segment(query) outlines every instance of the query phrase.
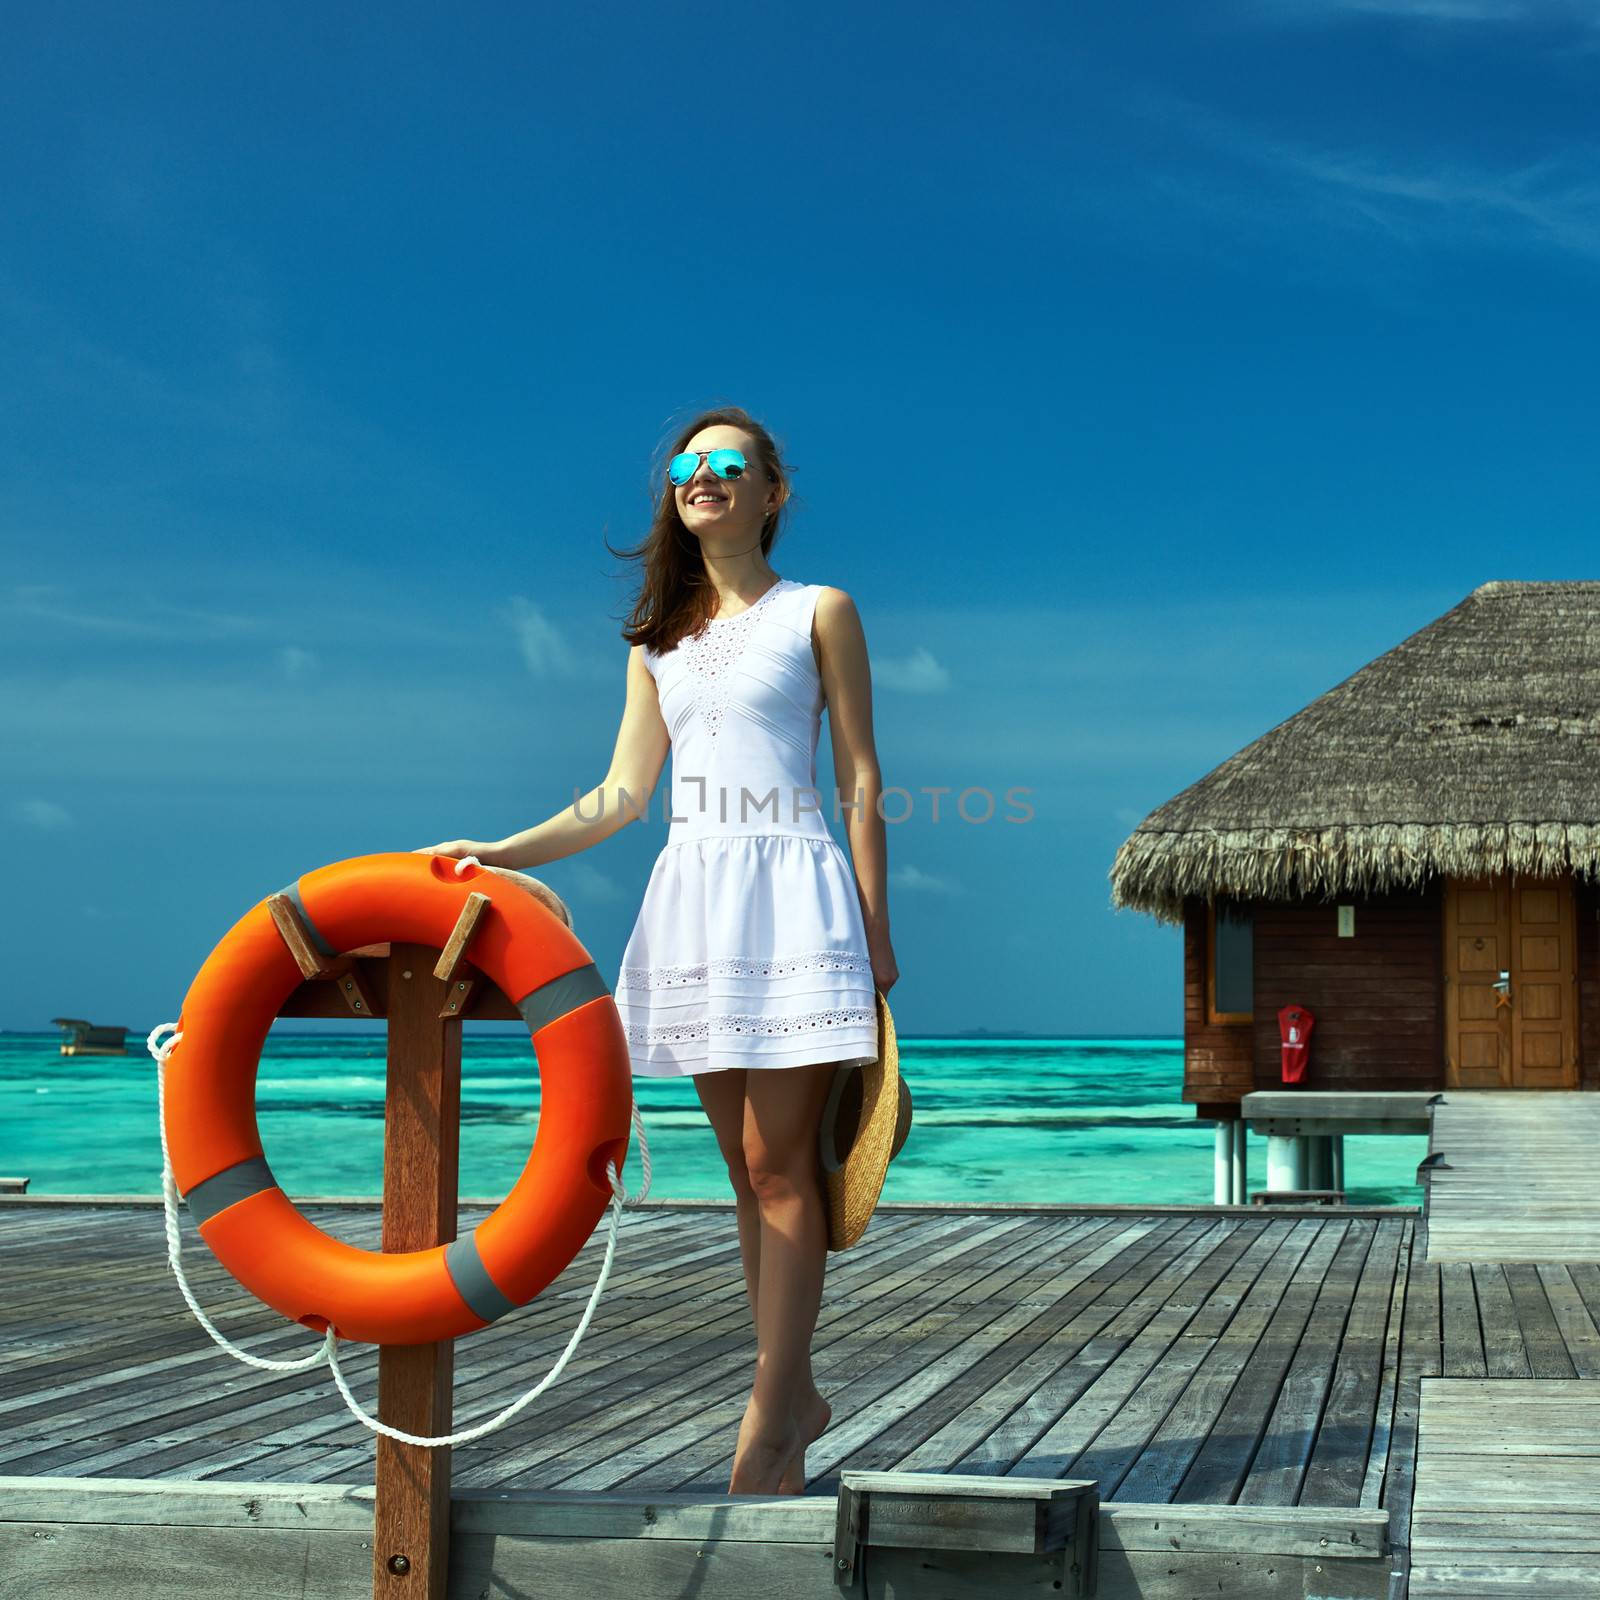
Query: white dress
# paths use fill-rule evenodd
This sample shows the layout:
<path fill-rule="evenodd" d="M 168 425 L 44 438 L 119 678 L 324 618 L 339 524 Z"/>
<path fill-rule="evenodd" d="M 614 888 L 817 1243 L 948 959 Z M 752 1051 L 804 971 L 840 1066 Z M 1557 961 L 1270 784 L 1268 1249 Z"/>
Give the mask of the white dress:
<path fill-rule="evenodd" d="M 672 809 L 666 842 L 652 870 L 614 989 L 635 1075 L 672 1076 L 735 1068 L 776 1068 L 828 1062 L 865 1065 L 877 1057 L 877 1012 L 862 912 L 852 868 L 826 824 L 834 805 L 816 790 L 815 761 L 824 698 L 810 635 L 819 587 L 781 578 L 742 613 L 710 619 L 701 638 L 686 637 L 669 652 L 644 651 L 672 743 Z"/>

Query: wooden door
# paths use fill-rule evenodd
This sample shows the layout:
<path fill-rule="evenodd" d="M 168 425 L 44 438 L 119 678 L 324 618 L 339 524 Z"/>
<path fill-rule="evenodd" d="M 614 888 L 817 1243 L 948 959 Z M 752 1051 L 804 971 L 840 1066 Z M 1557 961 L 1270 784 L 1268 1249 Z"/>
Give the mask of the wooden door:
<path fill-rule="evenodd" d="M 1511 1038 L 1508 1018 L 1495 985 L 1500 973 L 1510 968 L 1510 916 L 1508 879 L 1502 877 L 1493 879 L 1447 879 L 1445 898 L 1445 988 L 1447 1087 L 1455 1088 L 1504 1088 L 1510 1086 Z"/>
<path fill-rule="evenodd" d="M 1574 904 L 1570 879 L 1501 875 L 1493 878 L 1447 880 L 1445 898 L 1445 958 L 1447 1086 L 1459 1088 L 1576 1088 L 1578 1083 Z"/>
<path fill-rule="evenodd" d="M 1511 1032 L 1512 1087 L 1574 1089 L 1578 1088 L 1577 1056 L 1577 1000 L 1574 905 L 1570 878 L 1540 879 L 1512 877 L 1510 888 L 1512 977 Z"/>

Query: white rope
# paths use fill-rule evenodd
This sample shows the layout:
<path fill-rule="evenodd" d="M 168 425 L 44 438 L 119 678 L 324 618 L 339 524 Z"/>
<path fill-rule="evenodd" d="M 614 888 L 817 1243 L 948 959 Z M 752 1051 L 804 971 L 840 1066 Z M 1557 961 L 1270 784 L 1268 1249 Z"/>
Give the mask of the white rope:
<path fill-rule="evenodd" d="M 636 1099 L 632 1107 L 632 1123 L 638 1134 L 643 1182 L 638 1194 L 630 1196 L 620 1181 L 614 1161 L 606 1162 L 606 1171 L 613 1192 L 604 1259 L 588 1303 L 570 1341 L 546 1377 L 487 1422 L 446 1436 L 420 1436 L 392 1427 L 368 1413 L 353 1396 L 339 1364 L 336 1334 L 331 1324 L 316 1352 L 295 1360 L 275 1360 L 254 1355 L 234 1344 L 217 1328 L 196 1300 L 182 1266 L 182 1240 L 177 1211 L 178 1195 L 167 1142 L 164 1109 L 167 1058 L 182 1036 L 175 1023 L 164 1023 L 149 1032 L 146 1045 L 157 1063 L 158 1115 L 163 1168 L 162 1183 L 168 1261 L 191 1312 L 213 1341 L 233 1358 L 257 1368 L 274 1371 L 302 1371 L 326 1362 L 349 1411 L 371 1430 L 401 1442 L 430 1448 L 465 1444 L 498 1430 L 522 1411 L 558 1378 L 586 1332 L 611 1270 L 622 1208 L 642 1204 L 650 1189 L 651 1163 L 641 1114 Z M 172 1034 L 158 1046 L 156 1037 L 170 1029 Z"/>

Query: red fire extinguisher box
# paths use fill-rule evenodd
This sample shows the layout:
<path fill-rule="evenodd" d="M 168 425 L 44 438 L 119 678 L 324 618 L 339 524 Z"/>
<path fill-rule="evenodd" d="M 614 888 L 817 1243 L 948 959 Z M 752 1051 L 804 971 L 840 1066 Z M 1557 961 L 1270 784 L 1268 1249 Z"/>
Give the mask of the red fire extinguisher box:
<path fill-rule="evenodd" d="M 1282 1057 L 1282 1078 L 1285 1083 L 1297 1083 L 1303 1081 L 1308 1063 L 1310 1037 L 1314 1023 L 1314 1016 L 1305 1006 L 1290 1003 L 1278 1011 Z"/>

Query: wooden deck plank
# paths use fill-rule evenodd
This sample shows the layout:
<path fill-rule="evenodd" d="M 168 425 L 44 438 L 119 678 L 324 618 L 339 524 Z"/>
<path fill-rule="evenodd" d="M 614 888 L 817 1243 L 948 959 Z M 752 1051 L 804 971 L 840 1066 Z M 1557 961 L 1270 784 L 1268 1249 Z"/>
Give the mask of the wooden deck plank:
<path fill-rule="evenodd" d="M 966 1275 L 964 1302 L 951 1311 L 952 1300 L 911 1326 L 912 1338 L 897 1338 L 887 1347 L 874 1337 L 867 1371 L 838 1388 L 831 1402 L 840 1419 L 812 1448 L 807 1464 L 815 1476 L 854 1463 L 853 1454 L 907 1406 L 942 1387 L 967 1364 L 966 1341 L 975 1335 L 1011 1332 L 1037 1315 L 1037 1307 L 1025 1300 L 1012 1304 L 1001 1291 L 1031 1265 L 1026 1260 L 991 1262 L 986 1269 Z M 554 1485 L 563 1489 L 614 1488 L 660 1464 L 667 1484 L 682 1493 L 708 1488 L 731 1460 L 730 1426 L 736 1428 L 747 1394 L 735 1393 L 713 1412 L 699 1416 L 681 1432 L 662 1435 Z M 1132 1230 L 1119 1229 L 1083 1254 L 1078 1252 L 1065 1269 L 1066 1278 L 1091 1275 L 1102 1261 L 1114 1258 Z M 1181 1236 L 1205 1224 L 1179 1220 L 1176 1225 L 1140 1226 L 1142 1233 Z"/>
<path fill-rule="evenodd" d="M 1403 1586 L 1410 1558 L 1410 1523 L 1422 1379 L 1440 1373 L 1442 1358 L 1440 1267 L 1425 1260 L 1425 1239 L 1414 1236 L 1406 1299 L 1396 1395 L 1393 1445 L 1386 1463 L 1380 1501 L 1390 1518 L 1390 1536 Z M 1416 1225 L 1416 1234 L 1421 1236 L 1427 1224 L 1421 1219 Z"/>
<path fill-rule="evenodd" d="M 886 1429 L 842 1464 L 852 1468 L 914 1470 L 911 1462 L 922 1462 L 922 1470 L 952 1470 L 955 1459 L 974 1443 L 973 1434 L 988 1435 L 1003 1418 L 995 1408 L 1002 1393 L 1015 1405 L 1033 1401 L 1044 1376 L 1060 1369 L 1134 1306 L 1149 1313 L 1164 1294 L 1226 1241 L 1234 1225 L 1226 1221 L 1202 1231 L 1170 1235 L 1147 1250 L 1148 1239 L 1120 1253 L 1082 1281 L 1064 1280 L 1057 1285 L 1057 1299 L 1017 1332 L 974 1352 L 975 1360 L 947 1389 L 904 1412 Z M 1002 1473 L 1014 1465 L 1018 1453 L 1009 1451 L 987 1470 Z M 933 1449 L 940 1465 L 934 1467 L 923 1450 L 932 1434 L 944 1441 Z M 965 1426 L 944 1427 L 965 1418 Z"/>
<path fill-rule="evenodd" d="M 1564 1263 L 1575 1288 L 1593 1324 L 1600 1329 L 1600 1261 L 1589 1261 L 1581 1263 Z"/>
<path fill-rule="evenodd" d="M 1594 1260 L 1600 1235 L 1600 1187 L 1593 1184 L 1593 1151 L 1600 1146 L 1600 1095 L 1586 1091 L 1449 1091 L 1434 1107 L 1429 1149 L 1442 1155 L 1444 1163 L 1429 1170 L 1427 1198 L 1430 1261 L 1581 1262 Z M 1534 1356 L 1554 1353 L 1542 1334 L 1535 1335 Z"/>
<path fill-rule="evenodd" d="M 1440 1277 L 1444 1371 L 1453 1375 L 1482 1376 L 1486 1371 L 1483 1328 L 1472 1266 L 1468 1262 L 1446 1261 L 1440 1265 Z M 1507 1290 L 1506 1316 L 1502 1319 L 1504 1327 L 1515 1328 Z"/>
<path fill-rule="evenodd" d="M 1227 1398 L 1173 1498 L 1181 1502 L 1228 1503 L 1234 1500 L 1257 1448 L 1326 1271 L 1348 1229 L 1370 1230 L 1372 1222 L 1330 1218 L 1311 1242 L 1283 1292 L 1271 1308 Z"/>
<path fill-rule="evenodd" d="M 167 1315 L 188 1318 L 176 1285 L 166 1268 L 158 1214 L 134 1218 L 141 1237 L 121 1240 L 121 1273 L 103 1272 L 93 1258 L 85 1265 L 74 1251 L 80 1274 L 92 1269 L 98 1291 L 95 1317 L 66 1330 L 74 1340 L 54 1357 L 23 1361 L 0 1389 L 0 1417 L 9 1428 L 25 1424 L 30 1407 L 88 1393 L 103 1381 L 112 1387 L 100 1391 L 108 1396 L 117 1386 L 142 1385 L 166 1363 L 185 1365 L 215 1353 L 205 1338 L 191 1351 L 150 1362 L 130 1363 L 123 1334 L 129 1325 L 142 1326 Z M 311 1335 L 260 1305 L 223 1270 L 203 1244 L 192 1236 L 185 1250 L 186 1271 L 200 1301 L 235 1340 L 258 1353 L 276 1356 L 300 1354 Z M 658 1218 L 640 1216 L 645 1225 L 635 1237 L 633 1218 L 626 1220 L 608 1292 L 629 1293 L 638 1272 L 670 1262 L 683 1241 L 661 1233 Z M 603 1250 L 603 1241 L 589 1241 L 567 1272 L 591 1280 Z M 545 1294 L 557 1300 L 569 1281 L 565 1273 Z M 116 1320 L 104 1314 L 107 1301 L 124 1312 Z M 56 1374 L 71 1375 L 67 1383 L 51 1386 Z M 376 1249 L 379 1239 L 375 1227 L 368 1245 Z M 340 1237 L 352 1231 L 328 1228 Z"/>
<path fill-rule="evenodd" d="M 1238 1504 L 1297 1504 L 1300 1484 L 1311 1457 L 1333 1376 L 1337 1352 L 1366 1260 L 1376 1239 L 1375 1231 L 1351 1229 L 1340 1242 L 1317 1290 L 1316 1299 L 1277 1396 L 1260 1443 L 1237 1496 Z"/>
<path fill-rule="evenodd" d="M 1061 1337 L 1038 1349 L 994 1384 L 992 1390 L 953 1418 L 946 1429 L 929 1436 L 924 1448 L 908 1457 L 908 1468 L 927 1470 L 935 1455 L 970 1439 L 966 1451 L 949 1457 L 951 1471 L 1006 1473 L 1050 1422 L 1051 1401 L 1039 1392 L 1098 1330 L 1098 1318 L 1086 1319 L 1078 1334 L 1069 1334 L 1065 1323 Z M 1280 1221 L 1240 1228 L 1246 1247 L 1226 1269 L 1220 1281 L 1201 1299 L 1187 1326 L 1175 1362 L 1186 1386 L 1190 1372 L 1215 1341 L 1219 1301 L 1230 1315 L 1287 1236 L 1287 1224 Z M 1110 1498 L 1115 1486 L 1101 1480 L 1102 1498 Z M 1192 1283 L 1179 1286 L 1178 1296 L 1184 1296 L 1194 1288 Z"/>
<path fill-rule="evenodd" d="M 1518 1321 L 1534 1377 L 1542 1378 L 1568 1378 L 1576 1376 L 1576 1370 L 1553 1313 L 1536 1265 L 1525 1262 L 1504 1263 L 1503 1268 L 1516 1309 Z M 1596 1238 L 1592 1247 L 1600 1250 L 1600 1238 Z"/>
<path fill-rule="evenodd" d="M 1574 1275 L 1578 1266 L 1568 1263 L 1538 1263 L 1536 1269 L 1543 1285 L 1565 1350 L 1578 1378 L 1600 1378 L 1600 1329 L 1578 1289 Z"/>
<path fill-rule="evenodd" d="M 1580 1379 L 1436 1379 L 1423 1380 L 1420 1441 L 1411 1524 L 1411 1600 L 1443 1600 L 1468 1595 L 1600 1595 L 1600 1564 L 1583 1553 L 1600 1550 L 1600 1384 Z"/>
<path fill-rule="evenodd" d="M 1005 1470 L 1013 1475 L 1047 1477 L 1081 1477 L 1085 1474 L 1069 1464 L 1079 1460 L 1192 1320 L 1207 1291 L 1221 1279 L 1251 1241 L 1231 1229 L 1202 1234 L 1143 1283 L 1096 1333 L 1085 1339 L 1074 1337 L 1079 1347 L 1027 1401 L 1036 1413 L 1058 1409 L 1060 1395 L 1076 1390 L 1071 1400 Z M 1143 1273 L 1129 1276 L 1105 1302 L 1110 1304 Z M 1058 1399 L 1046 1402 L 1044 1391 L 1054 1390 Z M 1058 1387 L 1069 1373 L 1067 1389 Z"/>
<path fill-rule="evenodd" d="M 504 1440 L 492 1454 L 466 1468 L 465 1482 L 480 1481 L 470 1474 L 481 1471 L 525 1488 L 565 1488 L 565 1478 L 598 1462 L 610 1462 L 627 1445 L 658 1446 L 667 1430 L 680 1427 L 679 1442 L 698 1436 L 693 1425 L 717 1399 L 749 1389 L 755 1340 L 747 1325 L 731 1355 L 710 1363 L 692 1342 L 674 1357 L 658 1361 L 636 1383 L 607 1386 L 599 1401 L 561 1430 L 542 1429 L 538 1438 Z M 1030 1229 L 1016 1218 L 987 1218 L 984 1226 L 945 1237 L 941 1247 L 889 1263 L 872 1287 L 882 1296 L 882 1334 L 886 1339 L 950 1313 L 942 1309 L 950 1286 L 964 1274 L 981 1275 L 1012 1238 L 1027 1237 Z M 813 1347 L 813 1370 L 820 1383 L 840 1384 L 855 1358 L 863 1327 L 863 1298 L 830 1299 L 826 1290 Z M 1102 1230 L 1092 1225 L 1069 1231 L 1062 1248 L 1073 1251 Z"/>
<path fill-rule="evenodd" d="M 1300 1498 L 1313 1505 L 1359 1506 L 1367 1459 L 1375 1426 L 1384 1350 L 1403 1229 L 1398 1219 L 1383 1219 L 1376 1224 L 1376 1238 L 1365 1262 L 1342 1339 L 1336 1351 L 1333 1377 L 1311 1457 L 1301 1487 Z"/>
<path fill-rule="evenodd" d="M 128 1360 L 128 1337 L 120 1336 L 108 1348 L 105 1375 L 50 1389 L 39 1390 L 31 1397 L 16 1396 L 7 1405 L 7 1427 L 15 1430 L 28 1425 L 36 1414 L 46 1414 L 58 1420 L 75 1414 L 61 1400 L 90 1394 L 103 1415 L 108 1403 L 120 1404 L 130 1393 L 146 1400 L 154 1393 L 151 1378 L 168 1365 L 223 1359 L 203 1334 L 191 1323 L 174 1287 L 163 1311 L 179 1340 L 191 1346 L 182 1355 L 153 1363 Z M 570 1322 L 573 1307 L 588 1295 L 602 1246 L 592 1240 L 569 1269 L 534 1305 L 524 1309 L 515 1321 L 529 1331 L 553 1319 Z M 293 1347 L 286 1353 L 303 1354 L 314 1337 L 250 1300 L 259 1328 L 285 1339 Z M 203 1249 L 198 1255 L 191 1276 L 198 1293 L 220 1282 L 232 1283 Z M 271 1376 L 232 1366 L 225 1369 L 236 1382 L 280 1382 Z M 148 1347 L 148 1323 L 140 1327 L 133 1341 L 141 1352 Z M 597 1318 L 626 1316 L 626 1312 L 602 1305 Z M 346 1360 L 359 1362 L 361 1347 L 354 1347 Z M 99 1326 L 104 1319 L 94 1316 L 84 1320 Z M 610 1288 L 617 1285 L 619 1274 L 615 1268 Z M 569 1274 L 587 1274 L 587 1281 Z M 486 1337 L 509 1325 L 501 1324 Z"/>
<path fill-rule="evenodd" d="M 1164 1502 L 1177 1498 L 1180 1485 L 1212 1435 L 1278 1306 L 1310 1256 L 1319 1283 L 1323 1264 L 1312 1251 L 1331 1259 L 1348 1230 L 1348 1222 L 1301 1218 L 1282 1229 L 1274 1255 L 1250 1285 L 1225 1325 L 1208 1327 L 1202 1315 L 1193 1326 L 1196 1335 L 1215 1334 L 1215 1342 L 1203 1356 L 1186 1387 L 1118 1486 L 1118 1493 L 1125 1500 Z"/>
<path fill-rule="evenodd" d="M 681 1286 L 664 1286 L 658 1299 L 652 1299 L 647 1327 L 640 1329 L 638 1304 L 623 1296 L 604 1315 L 598 1308 L 584 1346 L 569 1361 L 556 1388 L 547 1392 L 528 1419 L 555 1428 L 564 1412 L 587 1409 L 587 1397 L 597 1388 L 613 1394 L 621 1374 L 647 1370 L 659 1378 L 670 1371 L 672 1345 L 692 1344 L 699 1356 L 739 1349 L 748 1323 L 747 1297 L 735 1250 L 711 1278 L 691 1277 Z M 456 1386 L 456 1418 L 463 1428 L 496 1412 L 506 1403 L 507 1393 L 530 1387 L 566 1346 L 580 1313 L 575 1302 L 547 1308 L 543 1318 L 529 1318 L 529 1307 L 480 1334 L 462 1348 L 468 1357 Z M 341 1418 L 330 1421 L 314 1397 L 297 1412 L 275 1417 L 273 1439 L 286 1445 L 344 1445 L 360 1439 Z M 893 1231 L 855 1246 L 861 1258 L 839 1267 L 835 1287 L 846 1292 L 878 1263 L 916 1260 L 920 1244 Z M 242 1425 L 258 1433 L 259 1423 L 247 1418 Z M 228 1433 L 242 1424 L 228 1422 Z"/>
<path fill-rule="evenodd" d="M 1498 1262 L 1446 1263 L 1441 1270 L 1451 1273 L 1470 1272 L 1477 1304 L 1482 1341 L 1482 1362 L 1468 1366 L 1446 1363 L 1443 1375 L 1456 1376 L 1482 1375 L 1507 1378 L 1532 1377 L 1534 1373 L 1504 1265 Z"/>
<path fill-rule="evenodd" d="M 138 1410 L 111 1430 L 119 1437 L 156 1438 L 169 1443 L 192 1437 L 265 1439 L 274 1444 L 308 1444 L 320 1438 L 344 1446 L 369 1442 L 367 1431 L 330 1394 L 326 1376 L 278 1375 L 251 1372 L 231 1365 L 198 1330 L 184 1325 L 184 1332 L 197 1339 L 228 1376 L 194 1405 L 172 1409 L 165 1393 L 154 1392 L 158 1429 L 151 1430 L 149 1393 Z M 510 1385 L 527 1386 L 565 1347 L 577 1318 L 579 1296 L 553 1290 L 536 1303 L 463 1344 L 465 1381 L 457 1385 L 457 1422 L 464 1427 L 502 1408 Z M 614 1304 L 603 1298 L 583 1347 L 566 1368 L 554 1395 L 567 1404 L 591 1386 L 610 1390 L 621 1357 L 647 1358 L 646 1341 L 636 1334 L 637 1309 L 621 1297 Z M 695 1296 L 652 1323 L 651 1339 L 674 1332 L 697 1343 L 711 1321 L 704 1298 Z M 726 1280 L 726 1326 L 737 1329 L 747 1325 L 748 1314 L 735 1243 L 721 1270 Z M 375 1352 L 358 1345 L 341 1354 L 352 1388 L 371 1399 L 375 1382 Z M 876 1253 L 900 1251 L 909 1262 L 919 1258 L 915 1241 L 902 1241 L 899 1230 L 887 1230 L 870 1245 L 866 1240 L 856 1247 L 866 1262 Z M 841 1276 L 851 1280 L 864 1266 L 853 1261 Z M 46 1470 L 29 1460 L 19 1470 Z M 585 1301 L 593 1282 L 579 1284 Z M 67 1464 L 52 1454 L 55 1468 Z"/>
<path fill-rule="evenodd" d="M 1186 1414 L 1206 1437 L 1317 1237 L 1328 1234 L 1328 1257 L 1351 1226 L 1375 1233 L 1378 1216 L 1201 1209 L 1018 1209 L 886 1212 L 856 1249 L 830 1261 L 812 1362 L 838 1418 L 812 1463 L 811 1492 L 824 1494 L 851 1459 L 941 1472 L 1004 1450 L 997 1471 L 1063 1472 L 1081 1458 L 1114 1477 L 1128 1474 Z M 159 1209 L 80 1208 L 5 1212 L 9 1262 L 28 1262 L 22 1293 L 0 1307 L 0 1339 L 15 1358 L 0 1396 L 1 1459 L 29 1474 L 337 1484 L 371 1475 L 371 1435 L 344 1411 L 324 1373 L 260 1374 L 231 1364 L 192 1323 L 165 1267 Z M 579 1482 L 596 1469 L 638 1491 L 721 1494 L 756 1352 L 731 1210 L 638 1212 L 637 1250 L 623 1231 L 612 1277 L 584 1343 L 557 1383 L 506 1431 L 456 1452 L 458 1487 L 537 1492 Z M 491 1414 L 541 1376 L 565 1346 L 592 1288 L 605 1243 L 599 1235 L 537 1302 L 459 1345 L 456 1418 L 463 1425 Z M 234 1334 L 274 1353 L 303 1354 L 311 1336 L 255 1303 L 198 1243 L 186 1253 L 197 1289 Z M 1551 1299 L 1544 1330 L 1593 1327 L 1577 1277 Z M 353 1346 L 342 1353 L 356 1393 L 374 1399 L 375 1351 Z M 377 1243 L 378 1213 L 347 1207 L 347 1237 Z M 1369 1450 L 1358 1470 L 1380 1471 Z M 1405 1214 L 1380 1219 L 1403 1229 Z"/>
<path fill-rule="evenodd" d="M 1109 1499 L 1181 1398 L 1253 1284 L 1265 1270 L 1288 1233 L 1287 1221 L 1277 1220 L 1230 1239 L 1226 1250 L 1215 1251 L 1203 1271 L 1189 1275 L 1172 1294 L 1174 1307 L 1184 1312 L 1160 1357 L 1141 1375 L 1137 1341 L 1114 1359 L 1108 1373 L 1091 1385 L 1064 1416 L 1074 1421 L 1091 1418 L 1097 1390 L 1111 1386 L 1124 1388 L 1128 1379 L 1138 1378 L 1132 1391 L 1086 1442 L 1071 1475 L 1084 1476 L 1082 1465 L 1091 1462 L 1104 1499 Z"/>
<path fill-rule="evenodd" d="M 1401 1348 L 1405 1308 L 1409 1293 L 1412 1256 L 1416 1241 L 1416 1223 L 1408 1218 L 1403 1224 L 1397 1255 L 1384 1343 L 1379 1392 L 1365 1473 L 1359 1499 L 1361 1507 L 1381 1507 L 1382 1486 L 1388 1469 L 1388 1458 L 1395 1429 Z"/>
<path fill-rule="evenodd" d="M 740 1396 L 740 1415 L 752 1381 L 756 1343 L 747 1319 L 723 1360 L 708 1362 L 692 1340 L 621 1394 L 607 1390 L 604 1407 L 539 1440 L 514 1443 L 511 1454 L 494 1461 L 494 1469 L 524 1487 L 557 1487 L 562 1479 L 643 1442 L 659 1445 L 668 1429 L 677 1429 L 677 1446 L 694 1437 L 697 1418 L 709 1433 L 706 1411 Z M 947 1319 L 955 1314 L 946 1303 L 949 1295 L 991 1270 L 994 1260 L 1037 1236 L 1036 1228 L 1013 1219 L 988 1218 L 985 1226 L 946 1237 L 941 1246 L 887 1262 L 868 1290 L 837 1299 L 826 1289 L 812 1349 L 813 1372 L 819 1383 L 840 1384 L 857 1362 L 863 1324 L 862 1308 L 874 1291 L 883 1297 L 882 1338 L 892 1342 L 934 1319 Z M 1059 1230 L 1059 1248 L 1068 1253 L 1085 1248 L 1100 1228 L 1087 1222 Z M 669 1385 L 652 1394 L 651 1379 L 667 1379 Z"/>
<path fill-rule="evenodd" d="M 1048 1315 L 1059 1331 L 1021 1363 L 1021 1370 L 1035 1372 L 1035 1363 L 1045 1363 L 1046 1372 L 1052 1367 L 1051 1341 L 1073 1349 L 1086 1330 L 1098 1330 L 1140 1283 L 1181 1247 L 1181 1238 L 1194 1237 L 1194 1221 L 1180 1229 L 1125 1230 L 1107 1240 L 1060 1279 Z M 867 1413 L 831 1427 L 814 1449 L 814 1459 L 822 1470 L 836 1469 L 894 1421 L 894 1373 L 879 1374 L 869 1359 L 852 1384 L 839 1392 L 846 1418 L 863 1406 Z M 952 1408 L 958 1408 L 960 1394 L 952 1395 Z M 1005 1331 L 1020 1331 L 1025 1322 Z"/>
<path fill-rule="evenodd" d="M 81 1422 L 90 1412 L 132 1398 L 138 1403 L 120 1416 L 126 1428 L 142 1428 L 148 1415 L 160 1414 L 163 1427 L 172 1433 L 193 1425 L 203 1431 L 206 1418 L 221 1418 L 221 1435 L 244 1427 L 258 1433 L 260 1419 L 306 1388 L 306 1378 L 259 1372 L 228 1365 L 226 1384 L 212 1386 L 210 1394 L 185 1407 L 180 1398 L 193 1392 L 192 1374 L 188 1369 L 163 1378 L 146 1372 L 131 1384 L 116 1384 L 66 1402 L 52 1401 L 41 1407 L 18 1409 L 8 1423 L 13 1433 L 25 1433 L 38 1415 L 47 1415 L 53 1426 Z M 555 1288 L 512 1321 L 487 1331 L 478 1348 L 483 1351 L 514 1328 L 516 1338 L 535 1338 L 556 1318 L 563 1327 L 576 1318 L 571 1297 Z M 622 1298 L 598 1311 L 591 1332 L 602 1338 L 607 1330 L 625 1333 L 630 1317 Z M 177 1328 L 196 1348 L 197 1354 L 215 1361 L 225 1360 L 198 1329 L 188 1325 L 186 1311 Z M 364 1381 L 363 1364 L 370 1355 L 358 1346 L 343 1355 L 354 1380 Z M 315 1342 L 310 1334 L 295 1329 L 293 1354 L 304 1354 Z M 597 1266 L 597 1260 L 580 1258 L 569 1271 Z M 550 1334 L 549 1339 L 559 1347 L 566 1335 Z M 592 1284 L 582 1286 L 585 1299 Z"/>
<path fill-rule="evenodd" d="M 1018 1446 L 980 1449 L 1017 1407 L 1031 1399 L 1042 1380 L 1077 1353 L 1111 1312 L 1087 1316 L 1090 1294 L 1082 1286 L 1056 1282 L 1052 1299 L 1027 1326 L 976 1358 L 936 1399 L 916 1407 L 888 1427 L 875 1443 L 875 1449 L 894 1459 L 894 1470 L 1000 1473 L 1009 1469 L 1020 1453 Z M 1230 1217 L 1218 1247 L 1225 1250 L 1236 1236 L 1240 1251 L 1260 1232 L 1259 1226 Z M 1137 1256 L 1125 1250 L 1120 1258 L 1132 1268 Z M 1174 1291 L 1180 1299 L 1187 1284 Z"/>

